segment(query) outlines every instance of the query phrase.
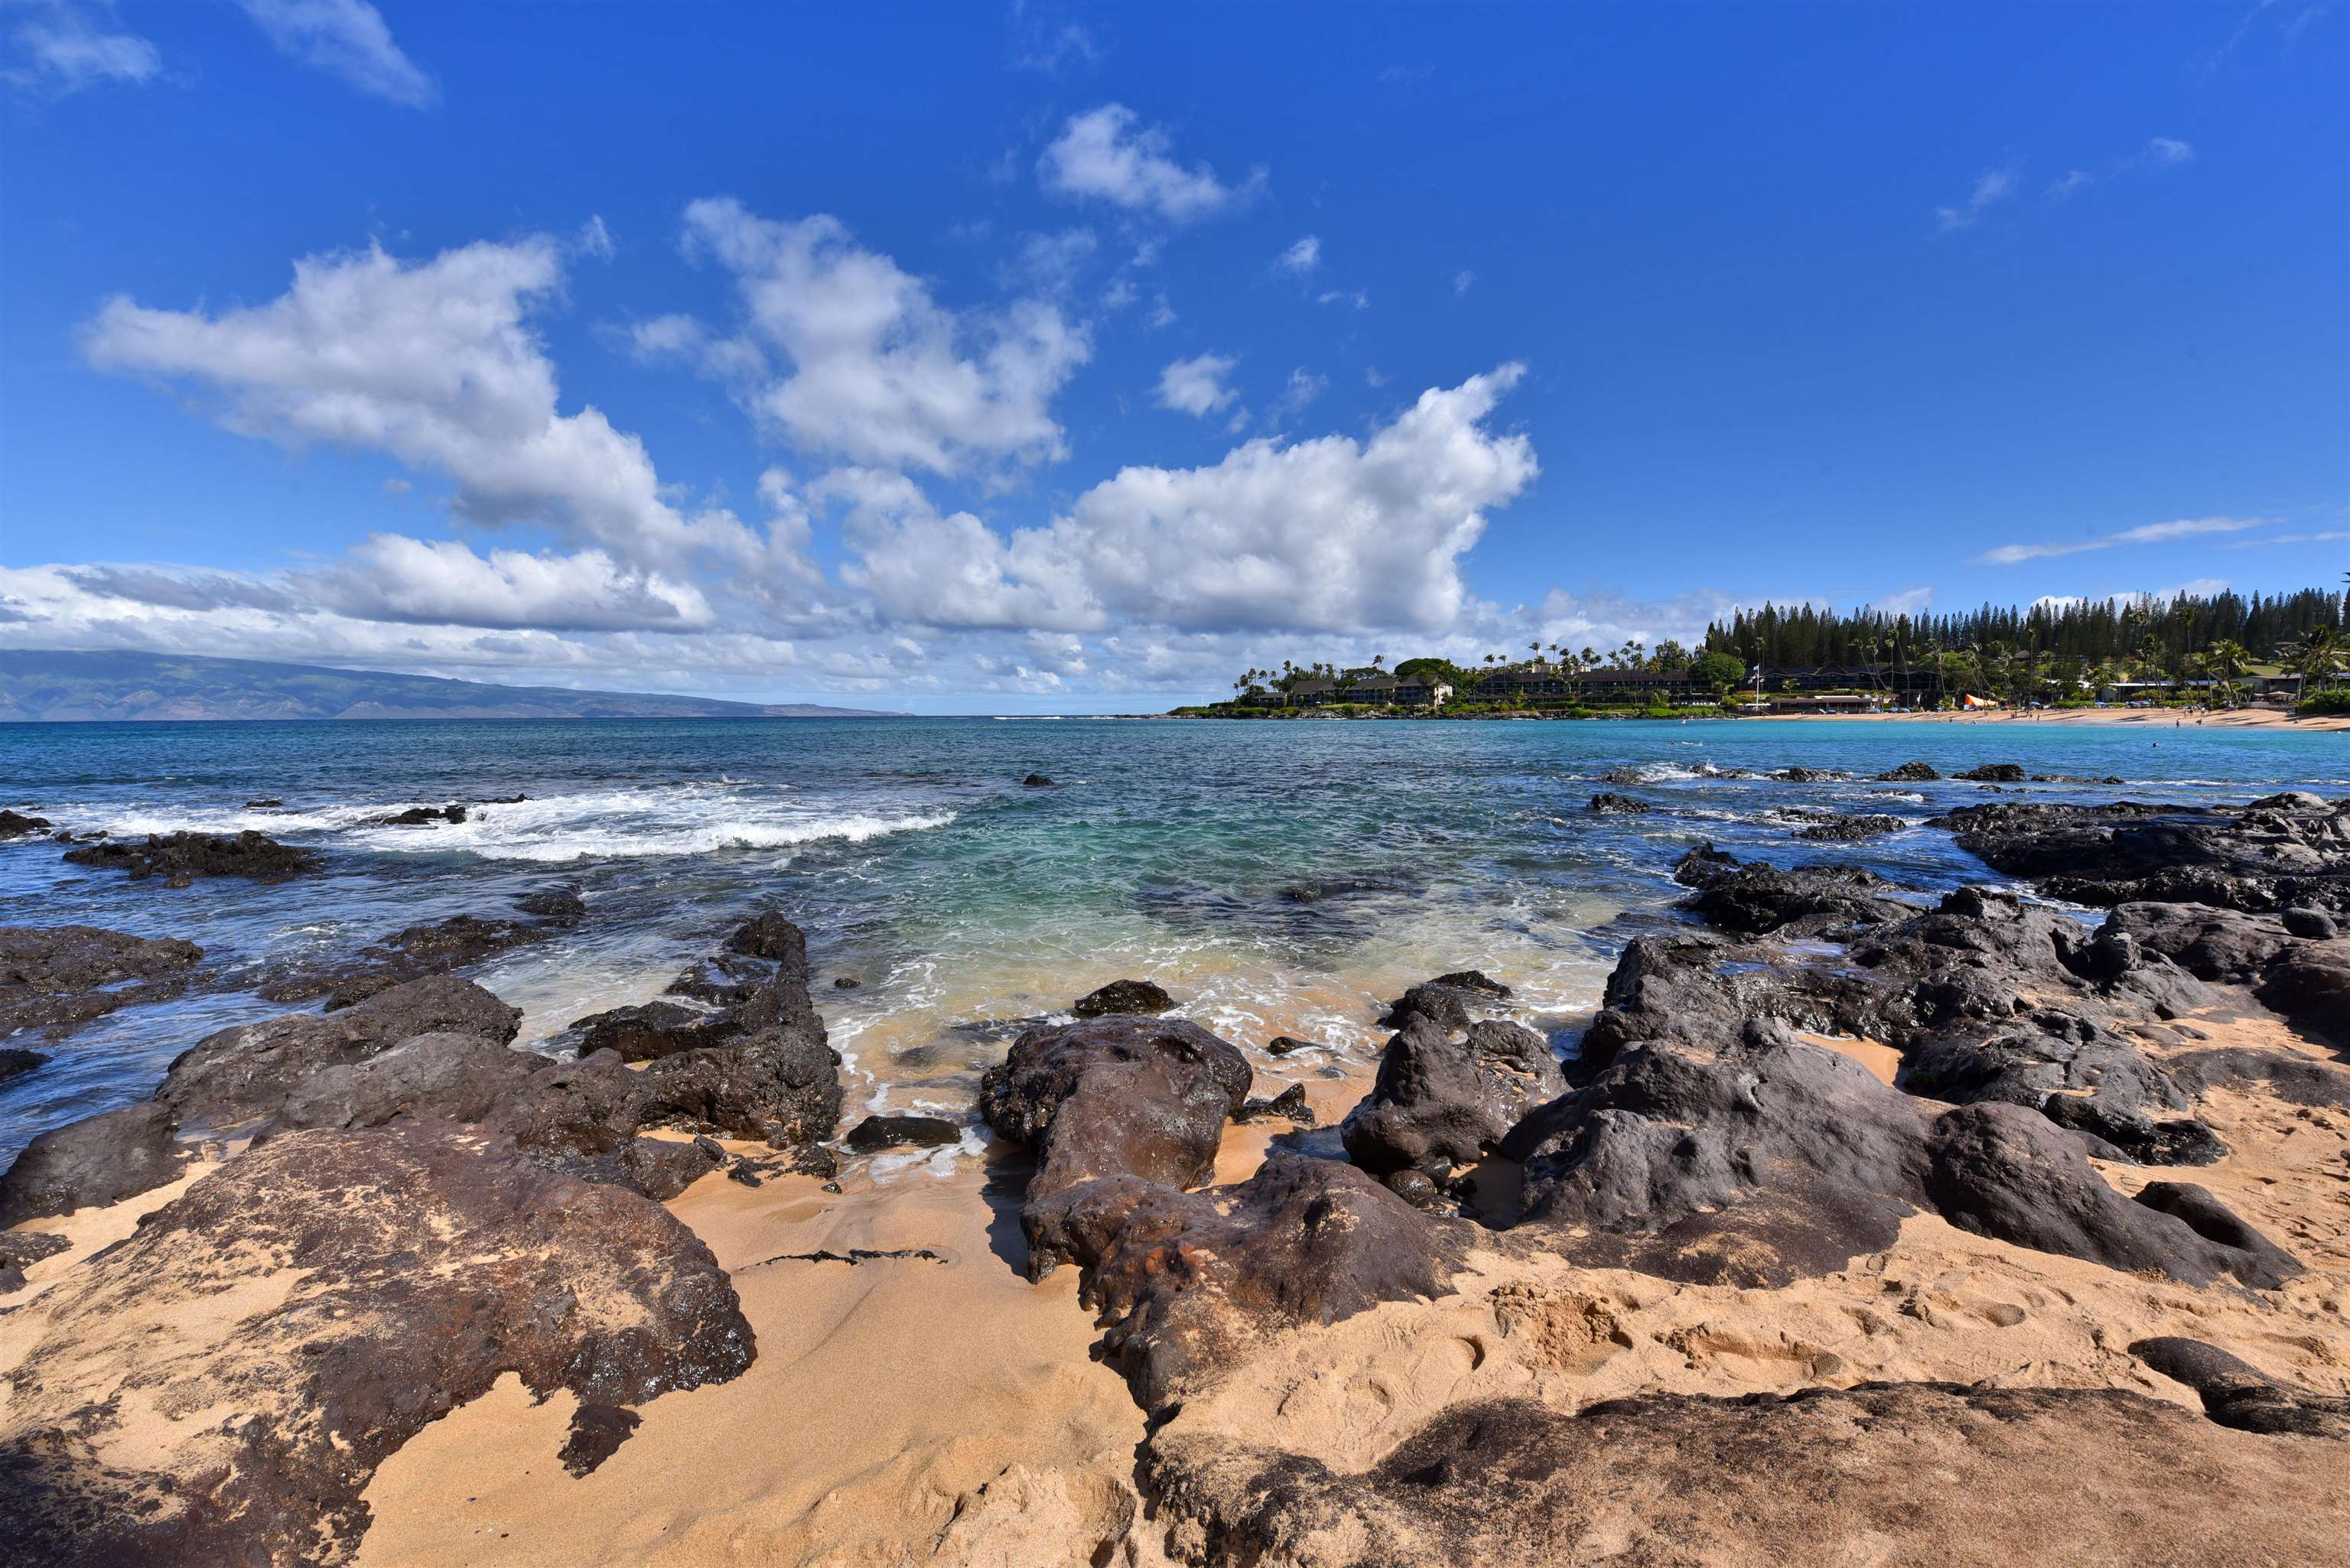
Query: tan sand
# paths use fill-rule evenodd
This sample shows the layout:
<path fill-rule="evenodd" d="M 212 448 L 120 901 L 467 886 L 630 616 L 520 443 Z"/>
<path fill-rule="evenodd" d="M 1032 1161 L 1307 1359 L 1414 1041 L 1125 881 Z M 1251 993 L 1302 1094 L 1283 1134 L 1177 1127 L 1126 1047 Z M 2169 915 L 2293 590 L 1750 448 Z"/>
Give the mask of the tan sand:
<path fill-rule="evenodd" d="M 376 1518 L 358 1558 L 373 1568 L 431 1564 L 965 1564 L 1158 1563 L 1131 1481 L 1143 1422 L 1118 1376 L 1090 1356 L 1096 1334 L 1067 1267 L 1032 1286 L 1022 1272 L 1014 1179 L 991 1193 L 981 1162 L 965 1158 L 945 1179 L 917 1168 L 852 1170 L 834 1195 L 810 1178 L 777 1178 L 754 1189 L 712 1175 L 671 1204 L 729 1268 L 758 1340 L 758 1361 L 736 1382 L 660 1397 L 641 1407 L 642 1425 L 597 1472 L 574 1480 L 555 1459 L 571 1417 L 568 1395 L 535 1407 L 515 1378 L 429 1428 L 380 1469 L 367 1494 Z M 2296 1107 L 2255 1089 L 2213 1091 L 2198 1106 L 2232 1150 L 2219 1165 L 2189 1170 L 2102 1167 L 2124 1191 L 2163 1179 L 2197 1180 L 2303 1260 L 2310 1272 L 2275 1293 L 2186 1286 L 1982 1240 L 1925 1215 L 1906 1221 L 1896 1246 L 1829 1276 L 1775 1290 L 1700 1287 L 1480 1251 L 1443 1299 L 1388 1304 L 1345 1322 L 1275 1335 L 1219 1387 L 1186 1402 L 1173 1430 L 1273 1441 L 1349 1470 L 1367 1464 L 1449 1402 L 1492 1394 L 1534 1397 L 1564 1410 L 1649 1390 L 1731 1395 L 1883 1379 L 2130 1388 L 2191 1407 L 2194 1397 L 2127 1355 L 2132 1340 L 2168 1333 L 2205 1339 L 2314 1389 L 2350 1393 L 2350 1115 Z M 38 1331 L 38 1291 L 181 1189 L 29 1227 L 69 1234 L 75 1249 L 27 1269 L 36 1294 L 0 1316 L 0 1373 Z M 2189 1019 L 2147 1041 L 2154 1054 L 2241 1044 L 2332 1058 L 2250 1009 Z M 1216 1178 L 1244 1179 L 1285 1122 L 1229 1127 Z M 1326 1123 L 1344 1115 L 1367 1083 L 1308 1077 L 1308 1100 Z M 1889 1076 L 1892 1053 L 1873 1041 L 1808 1036 Z M 941 1254 L 848 1263 L 789 1256 L 856 1249 Z"/>
<path fill-rule="evenodd" d="M 2284 730 L 2309 732 L 2350 732 L 2350 716 L 2298 718 L 2287 711 L 2260 709 L 2202 711 L 2112 707 L 2072 710 L 2018 711 L 2003 709 L 1960 712 L 1766 714 L 1773 720 L 1858 722 L 1915 724 L 2005 725 L 2132 725 L 2148 729 Z"/>
<path fill-rule="evenodd" d="M 1892 1085 L 1901 1062 L 1900 1052 L 1875 1041 L 1859 1037 L 1832 1035 L 1797 1031 L 1796 1039 L 1846 1055 L 1860 1063 L 1883 1083 Z"/>

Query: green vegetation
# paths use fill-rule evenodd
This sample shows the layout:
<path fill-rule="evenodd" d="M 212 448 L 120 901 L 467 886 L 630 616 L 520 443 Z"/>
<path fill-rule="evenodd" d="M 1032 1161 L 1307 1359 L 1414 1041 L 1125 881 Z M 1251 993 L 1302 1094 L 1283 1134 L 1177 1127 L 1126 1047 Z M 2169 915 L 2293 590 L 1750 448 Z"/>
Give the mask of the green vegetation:
<path fill-rule="evenodd" d="M 2295 710 L 2299 715 L 2306 717 L 2333 716 L 2350 716 L 2350 688 L 2337 687 L 2314 693 L 2303 701 Z"/>

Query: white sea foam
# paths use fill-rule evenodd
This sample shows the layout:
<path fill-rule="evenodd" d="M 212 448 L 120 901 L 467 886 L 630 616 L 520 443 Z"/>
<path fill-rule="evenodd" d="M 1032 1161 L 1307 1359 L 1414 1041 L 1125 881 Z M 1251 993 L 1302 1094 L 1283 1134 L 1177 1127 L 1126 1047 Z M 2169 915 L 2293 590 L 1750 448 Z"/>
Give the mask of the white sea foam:
<path fill-rule="evenodd" d="M 781 798 L 776 786 L 745 786 L 728 782 L 574 793 L 505 804 L 471 805 L 465 822 L 410 827 L 369 826 L 374 820 L 413 805 L 446 803 L 380 802 L 304 810 L 255 811 L 226 809 L 126 813 L 105 823 L 117 836 L 184 830 L 222 833 L 255 829 L 281 837 L 329 835 L 372 850 L 398 853 L 469 853 L 485 859 L 540 863 L 701 855 L 733 849 L 790 849 L 827 841 L 862 842 L 889 835 L 942 827 L 956 819 L 953 811 L 862 809 Z"/>

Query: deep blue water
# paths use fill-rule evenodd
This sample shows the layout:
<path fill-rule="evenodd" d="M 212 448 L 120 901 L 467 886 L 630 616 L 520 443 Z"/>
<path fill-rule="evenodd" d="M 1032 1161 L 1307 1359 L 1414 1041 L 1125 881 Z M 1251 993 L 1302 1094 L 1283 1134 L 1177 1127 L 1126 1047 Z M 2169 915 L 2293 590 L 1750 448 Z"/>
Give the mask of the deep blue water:
<path fill-rule="evenodd" d="M 1866 776 L 1918 757 L 1950 774 L 1985 762 L 2020 762 L 2033 772 L 2126 777 L 2127 787 L 2025 786 L 2036 798 L 2242 800 L 2280 788 L 2350 786 L 2350 734 L 2177 729 L 1751 722 L 1386 723 L 928 719 L 898 721 L 309 723 L 0 726 L 0 801 L 78 830 L 259 829 L 324 852 L 324 874 L 274 887 L 213 879 L 179 892 L 64 864 L 54 843 L 0 845 L 0 922 L 82 922 L 194 940 L 207 950 L 206 982 L 178 1002 L 115 1013 L 52 1045 L 55 1061 L 0 1092 L 0 1160 L 43 1127 L 147 1094 L 172 1056 L 210 1029 L 277 1012 L 243 990 L 276 964 L 345 952 L 408 924 L 459 912 L 499 915 L 519 892 L 577 886 L 591 913 L 576 929 L 504 957 L 478 977 L 526 1012 L 525 1039 L 544 1039 L 583 1012 L 649 996 L 731 921 L 755 907 L 780 907 L 809 929 L 824 1012 L 853 1069 L 853 1100 L 965 1107 L 971 1073 L 1002 1044 L 951 1031 L 953 1024 L 1048 1012 L 1106 979 L 1149 973 L 1188 1000 L 1190 1014 L 1253 1049 L 1277 1032 L 1326 1040 L 1334 1055 L 1376 1049 L 1376 999 L 1437 971 L 1475 964 L 1522 990 L 1538 1022 L 1588 1011 L 1627 932 L 1669 915 L 1671 862 L 1701 837 L 1747 857 L 1857 860 L 1928 892 L 1992 876 L 1937 830 L 1918 827 L 1862 846 L 1810 845 L 1792 838 L 1794 807 L 1883 811 L 1914 821 L 1986 795 L 1976 784 L 1794 784 L 1700 776 L 1700 768 L 1840 767 Z M 392 808 L 521 794 L 524 804 L 480 806 L 463 826 L 369 828 L 360 819 Z M 1647 817 L 1592 816 L 1586 801 L 1610 786 L 1664 808 Z M 1600 785 L 1597 774 L 1626 767 L 1642 774 L 1638 785 Z"/>

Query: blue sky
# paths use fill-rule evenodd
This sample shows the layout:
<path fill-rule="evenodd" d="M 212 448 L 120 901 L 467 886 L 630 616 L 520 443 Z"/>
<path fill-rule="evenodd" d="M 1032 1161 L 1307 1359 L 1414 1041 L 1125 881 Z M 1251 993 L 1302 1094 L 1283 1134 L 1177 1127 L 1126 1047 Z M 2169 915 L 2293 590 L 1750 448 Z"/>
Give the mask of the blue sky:
<path fill-rule="evenodd" d="M 511 680 L 979 711 L 1136 710 L 1222 690 L 1246 664 L 1690 636 L 1711 614 L 1767 598 L 1938 607 L 2219 584 L 2266 591 L 2339 580 L 2350 536 L 2350 16 L 2329 5 L 1045 8 L 5 0 L 0 25 L 0 645 L 164 648 Z"/>

